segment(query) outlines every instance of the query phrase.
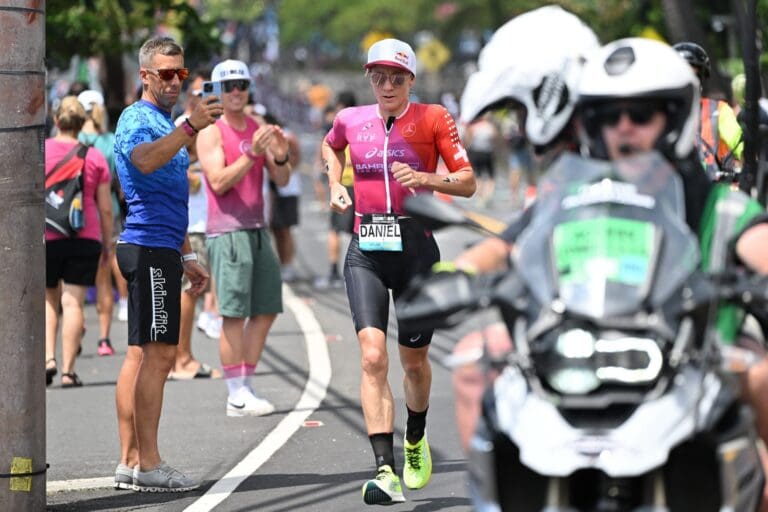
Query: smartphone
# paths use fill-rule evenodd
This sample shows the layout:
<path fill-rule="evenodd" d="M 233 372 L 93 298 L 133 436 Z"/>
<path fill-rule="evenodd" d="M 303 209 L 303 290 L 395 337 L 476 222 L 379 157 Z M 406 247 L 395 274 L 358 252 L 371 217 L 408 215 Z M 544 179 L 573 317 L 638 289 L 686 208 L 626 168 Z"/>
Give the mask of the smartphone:
<path fill-rule="evenodd" d="M 215 95 L 218 99 L 217 103 L 221 103 L 222 97 L 222 93 L 221 88 L 222 82 L 217 82 L 205 81 L 202 85 L 202 98 L 204 99 L 209 96 Z M 218 118 L 219 116 L 215 116 Z"/>
<path fill-rule="evenodd" d="M 217 82 L 205 81 L 202 85 L 202 97 L 205 98 L 208 96 L 215 95 L 221 100 L 221 82 Z"/>

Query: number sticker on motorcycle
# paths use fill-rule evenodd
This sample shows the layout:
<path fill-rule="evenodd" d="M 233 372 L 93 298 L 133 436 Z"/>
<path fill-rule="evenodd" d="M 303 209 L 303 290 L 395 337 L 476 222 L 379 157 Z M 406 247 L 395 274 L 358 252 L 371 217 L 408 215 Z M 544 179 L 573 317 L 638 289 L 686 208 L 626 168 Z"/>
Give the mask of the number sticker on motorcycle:
<path fill-rule="evenodd" d="M 602 279 L 632 286 L 640 286 L 647 280 L 655 245 L 655 227 L 652 223 L 620 218 L 597 218 L 569 222 L 558 225 L 554 230 L 553 238 L 555 261 L 561 283 L 576 282 L 583 282 L 593 279 Z"/>

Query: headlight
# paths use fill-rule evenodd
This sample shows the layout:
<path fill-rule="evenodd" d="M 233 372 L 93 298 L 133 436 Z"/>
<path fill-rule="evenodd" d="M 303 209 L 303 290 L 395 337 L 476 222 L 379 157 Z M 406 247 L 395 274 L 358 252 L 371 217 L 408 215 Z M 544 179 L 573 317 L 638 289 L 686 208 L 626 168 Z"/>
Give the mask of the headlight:
<path fill-rule="evenodd" d="M 543 354 L 539 369 L 551 387 L 562 394 L 587 394 L 596 389 L 603 383 L 617 383 L 630 385 L 650 383 L 658 377 L 663 367 L 663 355 L 658 343 L 654 339 L 626 336 L 620 333 L 605 334 L 597 338 L 592 332 L 582 329 L 570 329 L 559 334 L 552 350 Z"/>

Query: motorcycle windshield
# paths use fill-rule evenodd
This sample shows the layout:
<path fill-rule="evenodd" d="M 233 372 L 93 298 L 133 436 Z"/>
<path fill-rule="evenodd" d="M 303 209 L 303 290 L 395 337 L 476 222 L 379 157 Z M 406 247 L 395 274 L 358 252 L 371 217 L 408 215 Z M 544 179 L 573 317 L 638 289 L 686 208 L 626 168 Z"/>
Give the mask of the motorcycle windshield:
<path fill-rule="evenodd" d="M 563 154 L 541 180 L 531 222 L 520 238 L 517 265 L 532 294 L 544 306 L 559 298 L 567 311 L 595 318 L 641 311 L 644 303 L 654 307 L 665 301 L 697 267 L 699 260 L 697 240 L 685 223 L 685 210 L 682 181 L 666 160 L 655 151 L 612 162 L 582 158 L 574 154 Z"/>

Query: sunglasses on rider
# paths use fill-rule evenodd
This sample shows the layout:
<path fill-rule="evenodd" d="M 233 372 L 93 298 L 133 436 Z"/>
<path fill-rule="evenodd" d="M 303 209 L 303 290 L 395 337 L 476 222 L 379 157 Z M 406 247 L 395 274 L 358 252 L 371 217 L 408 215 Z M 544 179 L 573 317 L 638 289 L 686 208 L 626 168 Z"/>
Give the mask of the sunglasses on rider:
<path fill-rule="evenodd" d="M 645 125 L 649 123 L 657 112 L 663 111 L 662 105 L 656 102 L 641 102 L 643 103 L 619 104 L 610 104 L 597 108 L 594 113 L 595 121 L 604 126 L 614 126 L 618 124 L 622 116 L 626 114 L 631 122 L 636 125 Z"/>
<path fill-rule="evenodd" d="M 371 83 L 376 86 L 383 86 L 387 80 L 391 83 L 393 87 L 398 87 L 402 86 L 405 82 L 406 78 L 406 74 L 402 73 L 396 73 L 389 75 L 385 73 L 379 72 L 371 72 L 369 76 Z"/>
<path fill-rule="evenodd" d="M 231 93 L 235 88 L 243 92 L 248 90 L 250 86 L 250 81 L 245 79 L 237 79 L 235 80 L 227 80 L 222 82 L 222 88 L 223 92 L 227 93 Z"/>
<path fill-rule="evenodd" d="M 178 76 L 179 80 L 182 81 L 186 80 L 189 77 L 190 73 L 188 68 L 157 69 L 145 68 L 146 70 L 155 74 L 163 80 L 166 81 L 170 81 L 175 77 L 173 76 Z"/>

